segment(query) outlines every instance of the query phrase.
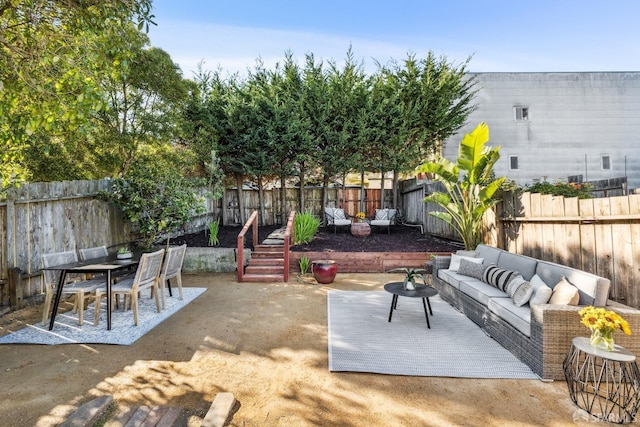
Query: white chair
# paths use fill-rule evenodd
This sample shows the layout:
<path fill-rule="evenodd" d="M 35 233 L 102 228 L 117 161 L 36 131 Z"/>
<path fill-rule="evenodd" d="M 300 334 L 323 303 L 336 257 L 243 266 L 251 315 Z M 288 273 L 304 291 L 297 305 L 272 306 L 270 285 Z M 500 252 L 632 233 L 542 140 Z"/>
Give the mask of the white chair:
<path fill-rule="evenodd" d="M 68 274 L 65 278 L 65 282 L 62 289 L 62 294 L 71 294 L 76 296 L 74 303 L 73 313 L 78 313 L 78 324 L 82 327 L 84 318 L 85 297 L 95 292 L 99 289 L 107 287 L 104 278 L 99 278 L 88 280 L 84 280 L 84 275 L 72 274 Z M 46 324 L 62 271 L 56 270 L 43 270 L 43 281 L 46 295 L 44 305 L 42 322 L 43 326 Z M 42 255 L 42 267 L 53 267 L 78 261 L 77 255 L 75 251 L 65 251 L 63 252 L 51 253 Z"/>
<path fill-rule="evenodd" d="M 380 227 L 386 227 L 389 235 L 390 233 L 390 226 L 395 224 L 395 219 L 397 211 L 396 209 L 375 209 L 375 215 L 374 219 L 370 221 L 370 225 Z"/>
<path fill-rule="evenodd" d="M 351 221 L 345 213 L 343 209 L 339 208 L 335 208 L 325 207 L 324 210 L 327 222 L 326 225 L 327 227 L 333 225 L 335 235 L 337 227 L 342 226 L 351 226 Z"/>
<path fill-rule="evenodd" d="M 162 309 L 165 309 L 165 285 L 166 283 L 171 291 L 170 279 L 175 278 L 178 286 L 179 294 L 179 299 L 183 300 L 181 273 L 184 257 L 186 252 L 187 244 L 175 247 L 170 247 L 167 249 L 159 281 L 160 285 L 160 292 L 162 303 Z"/>
<path fill-rule="evenodd" d="M 158 296 L 158 285 L 161 271 L 163 255 L 165 251 L 162 249 L 152 253 L 146 253 L 142 255 L 134 278 L 125 279 L 111 286 L 111 296 L 124 295 L 123 311 L 127 309 L 127 300 L 130 300 L 134 318 L 134 325 L 138 326 L 138 301 L 139 293 L 146 289 L 151 289 L 151 294 L 156 303 L 157 311 L 160 312 L 160 304 Z M 99 288 L 96 292 L 96 307 L 94 320 L 94 324 L 97 325 L 99 320 L 99 310 L 101 299 L 104 294 Z"/>

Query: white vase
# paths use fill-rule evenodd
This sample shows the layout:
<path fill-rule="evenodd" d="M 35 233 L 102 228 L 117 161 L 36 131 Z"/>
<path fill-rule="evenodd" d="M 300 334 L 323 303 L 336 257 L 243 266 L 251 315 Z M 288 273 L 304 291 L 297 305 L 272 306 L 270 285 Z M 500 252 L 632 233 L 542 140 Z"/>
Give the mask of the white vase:
<path fill-rule="evenodd" d="M 413 282 L 409 281 L 407 283 L 406 281 L 405 289 L 408 290 L 415 290 L 415 286 Z"/>

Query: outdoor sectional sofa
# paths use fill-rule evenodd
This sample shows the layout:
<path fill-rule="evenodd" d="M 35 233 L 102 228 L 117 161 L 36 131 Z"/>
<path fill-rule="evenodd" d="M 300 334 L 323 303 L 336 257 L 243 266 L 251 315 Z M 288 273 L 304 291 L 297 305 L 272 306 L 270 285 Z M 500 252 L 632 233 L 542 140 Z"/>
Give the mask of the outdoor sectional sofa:
<path fill-rule="evenodd" d="M 433 264 L 433 285 L 439 292 L 441 298 L 451 304 L 477 324 L 499 343 L 515 355 L 543 379 L 564 380 L 562 363 L 570 347 L 572 338 L 578 336 L 589 336 L 590 332 L 580 321 L 579 310 L 586 305 L 602 306 L 619 313 L 628 321 L 634 334 L 640 334 L 640 311 L 608 299 L 610 283 L 608 279 L 569 267 L 516 254 L 481 244 L 473 251 L 459 251 L 454 262 L 464 264 L 465 269 L 449 269 L 453 256 L 437 256 Z M 525 280 L 540 283 L 540 278 L 552 291 L 563 277 L 578 289 L 579 300 L 576 305 L 563 304 L 535 303 L 518 306 L 508 292 L 507 283 L 495 285 L 493 278 L 512 279 L 518 274 Z M 635 354 L 640 356 L 640 339 L 617 332 L 614 337 L 616 342 Z M 480 264 L 473 277 L 460 273 L 460 271 L 469 274 L 469 264 Z M 483 277 L 490 270 L 496 277 L 491 278 Z M 486 268 L 494 263 L 491 270 Z"/>

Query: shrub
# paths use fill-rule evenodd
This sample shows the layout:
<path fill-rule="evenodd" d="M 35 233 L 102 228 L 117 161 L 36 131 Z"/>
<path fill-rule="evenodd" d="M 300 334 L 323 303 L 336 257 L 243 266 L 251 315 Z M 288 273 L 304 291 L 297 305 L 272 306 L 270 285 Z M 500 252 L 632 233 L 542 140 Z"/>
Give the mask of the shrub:
<path fill-rule="evenodd" d="M 219 230 L 219 220 L 212 221 L 214 222 L 209 223 L 209 245 L 211 246 L 215 246 L 219 244 L 218 234 Z"/>
<path fill-rule="evenodd" d="M 294 220 L 294 245 L 302 243 L 308 243 L 312 241 L 320 225 L 320 220 L 312 215 L 309 211 L 305 213 L 296 213 Z"/>
<path fill-rule="evenodd" d="M 552 183 L 544 180 L 542 181 L 537 181 L 530 185 L 525 186 L 525 190 L 534 193 L 546 194 L 558 196 L 571 197 L 576 197 L 582 199 L 593 198 L 591 192 L 593 188 L 589 183 L 568 183 L 561 180 L 557 180 Z"/>
<path fill-rule="evenodd" d="M 301 274 L 304 275 L 309 271 L 310 265 L 310 260 L 309 258 L 305 256 L 301 256 L 300 260 L 299 261 L 299 265 Z"/>

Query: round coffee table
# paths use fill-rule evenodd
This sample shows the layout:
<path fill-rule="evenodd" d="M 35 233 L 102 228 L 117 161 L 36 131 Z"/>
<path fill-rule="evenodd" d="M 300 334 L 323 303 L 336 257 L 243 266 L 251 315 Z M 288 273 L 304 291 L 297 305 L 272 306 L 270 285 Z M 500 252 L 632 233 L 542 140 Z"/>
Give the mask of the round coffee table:
<path fill-rule="evenodd" d="M 393 294 L 389 316 L 388 322 L 391 322 L 392 316 L 394 309 L 397 309 L 397 302 L 399 296 L 414 298 L 421 298 L 423 304 L 427 326 L 430 330 L 429 314 L 433 316 L 432 308 L 428 299 L 437 295 L 438 291 L 434 288 L 424 285 L 416 285 L 416 290 L 408 290 L 404 289 L 403 282 L 391 282 L 384 285 L 385 292 L 386 291 Z M 427 304 L 429 309 L 429 313 L 427 312 Z"/>

